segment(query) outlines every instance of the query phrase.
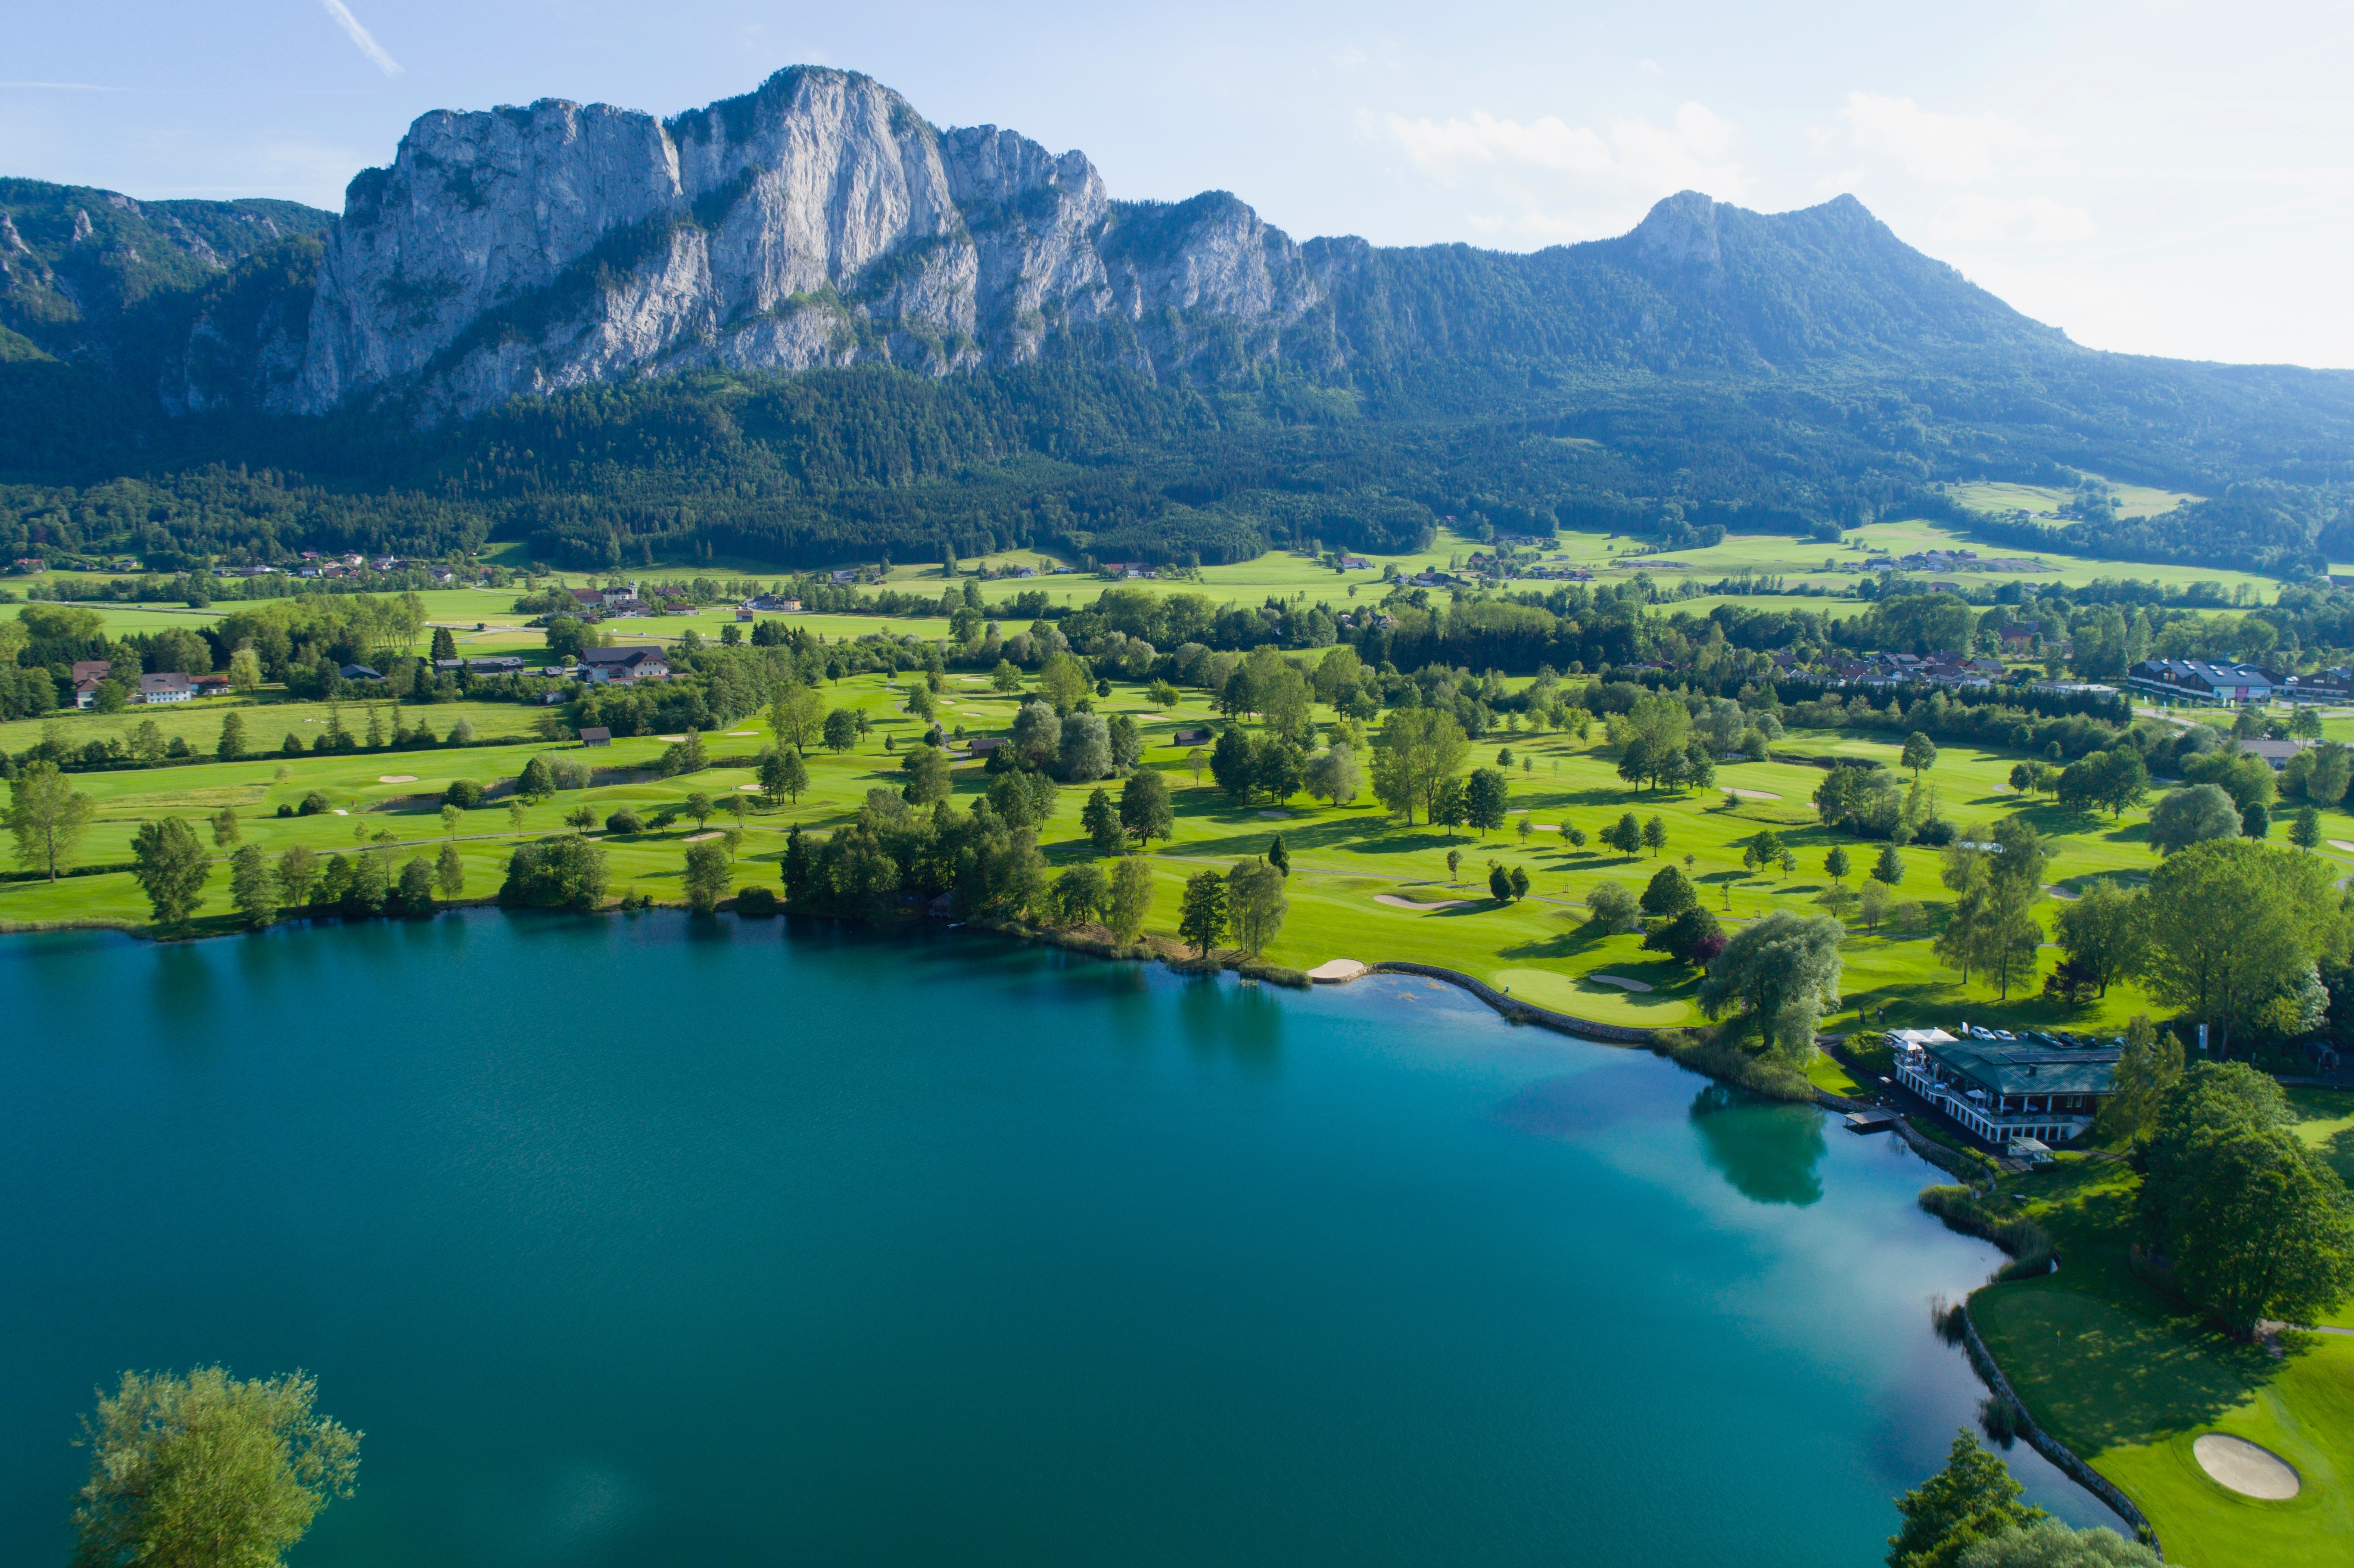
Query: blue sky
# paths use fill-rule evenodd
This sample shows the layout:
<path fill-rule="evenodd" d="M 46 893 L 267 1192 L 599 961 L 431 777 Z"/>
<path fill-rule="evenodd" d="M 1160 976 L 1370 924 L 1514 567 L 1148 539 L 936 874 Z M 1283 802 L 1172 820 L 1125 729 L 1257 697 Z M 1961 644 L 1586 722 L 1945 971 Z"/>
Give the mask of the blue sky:
<path fill-rule="evenodd" d="M 709 0 L 625 5 L 604 0 L 127 0 L 16 9 L 0 60 L 0 173 L 99 185 L 141 196 L 272 195 L 334 207 L 351 174 L 388 158 L 416 114 L 557 96 L 672 112 L 747 90 L 779 66 L 805 61 L 863 69 L 896 88 L 937 124 L 996 123 L 1092 156 L 1117 196 L 1164 198 L 1229 188 L 1296 236 L 1351 232 L 1387 244 L 1459 241 L 1519 249 L 1622 233 L 1659 197 L 1686 186 L 1770 212 L 1852 191 L 1903 237 L 2028 312 L 2100 348 L 2204 358 L 2354 366 L 2347 256 L 2354 252 L 2354 5 L 2013 3 L 1926 7 L 1883 4 L 1426 4 L 1044 5 L 1021 1 L 807 6 Z"/>

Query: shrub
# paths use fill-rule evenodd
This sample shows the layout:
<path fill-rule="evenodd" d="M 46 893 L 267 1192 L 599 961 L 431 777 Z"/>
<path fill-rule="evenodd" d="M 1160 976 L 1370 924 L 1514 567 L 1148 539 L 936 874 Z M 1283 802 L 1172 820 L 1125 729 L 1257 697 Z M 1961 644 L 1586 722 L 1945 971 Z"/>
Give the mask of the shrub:
<path fill-rule="evenodd" d="M 755 885 L 738 887 L 735 895 L 735 907 L 738 916 L 769 916 L 779 913 L 779 904 L 776 892 L 765 885 Z"/>
<path fill-rule="evenodd" d="M 644 832 L 644 821 L 633 809 L 624 806 L 609 815 L 604 822 L 607 832 L 618 835 L 634 835 Z"/>
<path fill-rule="evenodd" d="M 2050 1272 L 2057 1252 L 2051 1234 L 2036 1222 L 2020 1216 L 2001 1217 L 1986 1209 L 1969 1188 L 1942 1184 L 1925 1189 L 1918 1196 L 1919 1206 L 1940 1218 L 1948 1228 L 1991 1242 L 2012 1258 L 1994 1275 L 1999 1281 L 2038 1277 Z"/>
<path fill-rule="evenodd" d="M 451 781 L 445 790 L 443 799 L 445 803 L 467 810 L 478 808 L 485 798 L 485 788 L 478 782 L 467 779 Z"/>
<path fill-rule="evenodd" d="M 1753 1056 L 1738 1047 L 1682 1030 L 1670 1030 L 1651 1037 L 1649 1048 L 1695 1072 L 1730 1082 L 1769 1098 L 1809 1103 L 1814 1097 L 1814 1087 L 1804 1073 L 1780 1061 Z"/>
<path fill-rule="evenodd" d="M 1585 924 L 1590 927 L 1596 927 L 1606 934 L 1626 934 L 1639 928 L 1639 916 L 1636 897 L 1624 887 L 1617 884 L 1604 882 L 1588 894 L 1586 901 L 1590 913 Z"/>
<path fill-rule="evenodd" d="M 297 815 L 305 816 L 324 813 L 332 810 L 332 802 L 328 796 L 319 790 L 313 790 L 306 793 L 297 809 Z"/>

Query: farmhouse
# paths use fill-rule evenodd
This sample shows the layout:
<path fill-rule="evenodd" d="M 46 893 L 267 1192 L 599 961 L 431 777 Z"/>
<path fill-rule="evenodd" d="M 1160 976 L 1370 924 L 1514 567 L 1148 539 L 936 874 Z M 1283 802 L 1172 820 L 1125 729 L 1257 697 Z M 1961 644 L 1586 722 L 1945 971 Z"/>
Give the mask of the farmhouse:
<path fill-rule="evenodd" d="M 666 679 L 670 673 L 670 667 L 659 650 L 645 646 L 588 649 L 580 655 L 576 673 L 578 678 L 596 683 L 626 683 L 637 681 Z"/>
<path fill-rule="evenodd" d="M 1964 1129 L 1993 1145 L 2031 1139 L 2052 1147 L 2080 1136 L 2091 1126 L 2100 1102 L 2111 1094 L 2119 1049 L 2108 1044 L 2075 1044 L 2062 1036 L 1969 1029 L 1966 1024 L 1960 1039 L 1940 1029 L 1890 1031 L 1899 1082 Z"/>
<path fill-rule="evenodd" d="M 192 700 L 195 694 L 193 684 L 187 675 L 182 673 L 143 673 L 139 678 L 138 689 L 133 701 L 143 705 L 183 703 Z"/>

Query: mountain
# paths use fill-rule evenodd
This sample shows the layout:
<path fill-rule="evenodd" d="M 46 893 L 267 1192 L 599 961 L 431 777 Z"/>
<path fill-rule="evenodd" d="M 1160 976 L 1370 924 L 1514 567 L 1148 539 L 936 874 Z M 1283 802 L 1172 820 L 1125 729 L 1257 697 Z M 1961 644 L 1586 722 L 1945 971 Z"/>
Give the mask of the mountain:
<path fill-rule="evenodd" d="M 1303 534 L 1363 543 L 1410 537 L 1442 511 L 1594 520 L 1670 535 L 1684 523 L 1805 528 L 1920 498 L 1932 481 L 1981 475 L 2070 481 L 2077 469 L 2214 495 L 2264 484 L 2263 524 L 2119 535 L 2120 549 L 2306 569 L 2354 478 L 2354 374 L 2172 362 L 2084 349 L 1906 245 L 1850 196 L 1770 216 L 1680 193 L 1622 238 L 1523 254 L 1288 237 L 1223 191 L 1172 204 L 1113 200 L 1091 162 L 991 126 L 938 130 L 889 88 L 854 72 L 793 67 L 748 94 L 670 118 L 565 101 L 419 118 L 388 164 L 356 176 L 339 217 L 284 203 L 158 203 L 23 180 L 0 182 L 0 476 L 81 483 L 224 463 L 297 470 L 336 493 L 460 495 L 470 530 L 678 545 L 784 558 L 965 536 L 1011 509 L 1032 520 L 993 535 L 1234 555 Z M 1349 497 L 1295 516 L 1299 488 Z"/>

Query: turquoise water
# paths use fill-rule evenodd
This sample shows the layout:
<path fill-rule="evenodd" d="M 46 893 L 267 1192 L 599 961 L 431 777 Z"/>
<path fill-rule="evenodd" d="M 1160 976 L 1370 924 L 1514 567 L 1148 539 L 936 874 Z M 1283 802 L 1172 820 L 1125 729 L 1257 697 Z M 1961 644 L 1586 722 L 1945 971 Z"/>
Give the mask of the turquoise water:
<path fill-rule="evenodd" d="M 1997 1255 L 1921 1215 L 1911 1200 L 1935 1173 L 1888 1138 L 1853 1138 L 1810 1109 L 1754 1103 L 1647 1055 L 1508 1026 L 1451 990 L 1391 979 L 1305 995 L 1086 961 L 960 935 L 888 937 L 777 922 L 524 918 L 482 913 L 160 948 L 96 934 L 0 940 L 0 1561 L 63 1562 L 77 1416 L 119 1370 L 222 1361 L 244 1374 L 311 1368 L 325 1410 L 366 1431 L 359 1495 L 326 1511 L 298 1566 L 769 1563 L 1874 1564 L 1896 1520 L 1888 1499 L 1934 1469 L 1981 1391 L 1928 1328 L 1927 1299 L 1982 1280 Z M 2021 1447 L 2010 1460 L 2044 1504 L 2087 1523 L 2100 1509 Z"/>

